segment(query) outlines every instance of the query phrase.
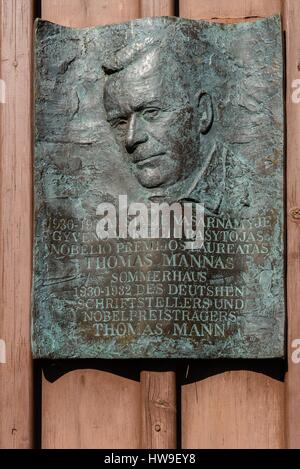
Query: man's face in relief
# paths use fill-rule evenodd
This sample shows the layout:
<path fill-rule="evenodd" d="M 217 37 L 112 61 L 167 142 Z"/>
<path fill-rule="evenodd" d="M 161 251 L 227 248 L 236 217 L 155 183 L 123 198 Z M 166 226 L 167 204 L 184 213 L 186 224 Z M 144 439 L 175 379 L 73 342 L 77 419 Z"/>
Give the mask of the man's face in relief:
<path fill-rule="evenodd" d="M 184 178 L 188 177 L 196 166 L 199 159 L 199 132 L 200 134 L 199 108 L 196 97 L 192 104 L 182 79 L 176 71 L 176 65 L 174 61 L 174 70 L 164 70 L 159 60 L 158 51 L 151 51 L 125 69 L 108 77 L 104 91 L 104 103 L 108 121 L 114 129 L 117 140 L 131 161 L 134 173 L 141 185 L 147 188 L 169 186 Z"/>

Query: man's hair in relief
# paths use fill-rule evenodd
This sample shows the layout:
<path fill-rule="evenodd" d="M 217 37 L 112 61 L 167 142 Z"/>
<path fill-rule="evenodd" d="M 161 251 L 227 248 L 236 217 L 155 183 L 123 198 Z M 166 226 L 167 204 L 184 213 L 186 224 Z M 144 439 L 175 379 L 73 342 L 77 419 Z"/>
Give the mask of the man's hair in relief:
<path fill-rule="evenodd" d="M 143 42 L 138 41 L 134 42 L 118 51 L 113 55 L 112 55 L 102 64 L 102 68 L 106 76 L 108 76 L 123 70 L 135 62 L 141 59 L 145 54 L 149 53 L 154 50 L 159 48 L 161 41 L 152 37 L 146 37 Z"/>
<path fill-rule="evenodd" d="M 110 76 L 123 72 L 133 67 L 147 55 L 153 56 L 157 54 L 157 62 L 156 67 L 164 71 L 163 75 L 171 87 L 175 86 L 179 80 L 192 99 L 199 90 L 199 81 L 194 79 L 199 73 L 195 74 L 197 65 L 190 46 L 191 39 L 188 35 L 189 29 L 183 24 L 177 24 L 176 21 L 163 29 L 159 35 L 153 36 L 147 36 L 139 40 L 135 40 L 125 47 L 119 50 L 114 54 L 110 54 L 103 63 L 102 66 L 106 79 L 109 80 Z"/>

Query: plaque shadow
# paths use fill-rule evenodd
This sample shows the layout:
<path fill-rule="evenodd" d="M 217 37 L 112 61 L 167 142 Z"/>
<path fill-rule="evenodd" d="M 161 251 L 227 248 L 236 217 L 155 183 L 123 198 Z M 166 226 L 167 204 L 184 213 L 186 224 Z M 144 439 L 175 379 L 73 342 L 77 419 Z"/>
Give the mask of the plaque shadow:
<path fill-rule="evenodd" d="M 67 373 L 73 371 L 80 369 L 90 369 L 108 372 L 135 381 L 139 381 L 141 371 L 153 371 L 160 372 L 175 371 L 178 385 L 190 384 L 227 371 L 250 371 L 264 374 L 276 380 L 283 381 L 287 366 L 286 359 L 273 359 L 161 359 L 157 360 L 153 359 L 116 359 L 112 360 L 96 359 L 37 360 L 38 366 L 43 372 L 46 379 L 50 382 L 54 382 Z"/>

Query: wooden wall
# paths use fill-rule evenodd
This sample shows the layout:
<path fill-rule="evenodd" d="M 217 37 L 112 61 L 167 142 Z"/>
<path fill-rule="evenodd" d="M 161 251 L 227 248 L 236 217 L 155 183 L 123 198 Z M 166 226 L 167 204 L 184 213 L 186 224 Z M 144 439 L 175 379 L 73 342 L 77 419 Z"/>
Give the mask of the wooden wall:
<path fill-rule="evenodd" d="M 33 382 L 30 346 L 30 292 L 31 284 L 32 190 L 31 102 L 32 95 L 31 90 L 32 76 L 31 71 L 33 2 L 28 0 L 1 0 L 0 8 L 1 42 L 0 78 L 6 82 L 6 104 L 0 104 L 0 266 L 0 338 L 6 342 L 6 364 L 0 364 L 0 446 L 6 448 L 27 448 L 33 445 Z"/>
<path fill-rule="evenodd" d="M 292 81 L 299 78 L 300 4 L 299 0 L 179 0 L 87 0 L 0 0 L 1 49 L 0 76 L 6 83 L 6 104 L 0 104 L 0 146 L 1 152 L 0 183 L 0 339 L 5 340 L 7 348 L 7 364 L 0 364 L 0 448 L 28 448 L 40 443 L 43 448 L 173 448 L 181 442 L 183 448 L 261 448 L 300 447 L 300 366 L 289 360 L 289 369 L 284 381 L 279 379 L 275 363 L 253 368 L 219 367 L 218 372 L 211 373 L 188 384 L 182 379 L 181 393 L 175 381 L 175 371 L 153 372 L 143 370 L 139 381 L 118 374 L 81 367 L 65 374 L 52 382 L 38 372 L 33 376 L 30 354 L 30 308 L 32 213 L 32 146 L 31 142 L 32 58 L 31 36 L 34 17 L 38 11 L 42 18 L 65 25 L 82 27 L 123 21 L 139 17 L 179 14 L 184 17 L 224 22 L 236 22 L 255 19 L 277 13 L 283 14 L 287 48 L 287 258 L 287 288 L 289 325 L 287 354 L 290 359 L 292 341 L 300 336 L 300 291 L 296 280 L 300 278 L 299 263 L 299 220 L 300 194 L 296 184 L 300 173 L 300 105 L 292 103 Z M 181 415 L 181 428 L 176 430 L 180 419 L 176 419 L 176 406 Z M 210 367 L 206 363 L 197 362 L 197 366 Z"/>
<path fill-rule="evenodd" d="M 228 371 L 188 385 L 184 386 L 182 392 L 182 438 L 183 448 L 283 448 L 285 444 L 284 421 L 284 383 L 253 371 Z M 281 12 L 281 2 L 277 0 L 253 0 L 249 1 L 231 0 L 206 0 L 202 1 L 192 0 L 180 0 L 180 14 L 185 17 L 210 20 L 221 22 L 237 22 L 264 17 Z"/>

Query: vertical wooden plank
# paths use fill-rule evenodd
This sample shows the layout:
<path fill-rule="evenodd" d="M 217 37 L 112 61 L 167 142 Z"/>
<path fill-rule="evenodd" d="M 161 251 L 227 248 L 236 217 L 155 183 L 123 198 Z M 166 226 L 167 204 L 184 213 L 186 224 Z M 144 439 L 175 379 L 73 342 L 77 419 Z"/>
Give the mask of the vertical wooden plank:
<path fill-rule="evenodd" d="M 142 419 L 141 438 L 141 447 L 147 449 L 175 449 L 177 444 L 176 435 L 176 376 L 174 372 L 147 372 L 145 371 L 141 373 L 141 415 Z M 174 0 L 140 0 L 142 17 L 167 16 L 174 15 Z"/>
<path fill-rule="evenodd" d="M 300 291 L 299 287 L 300 271 L 300 249 L 299 245 L 300 229 L 300 189 L 299 185 L 300 171 L 300 53 L 300 30 L 299 26 L 300 12 L 300 0 L 284 0 L 284 27 L 286 34 L 286 78 L 287 86 L 286 105 L 287 127 L 287 247 L 287 296 L 288 318 L 288 372 L 286 378 L 286 412 L 287 444 L 289 448 L 300 448 L 300 372 L 299 353 L 293 347 L 299 347 L 300 333 Z M 296 354 L 293 359 L 293 352 Z"/>
<path fill-rule="evenodd" d="M 153 373 L 143 372 L 141 386 L 144 392 L 140 398 L 140 384 L 104 372 L 85 370 L 68 373 L 53 384 L 43 378 L 42 405 L 42 448 L 136 448 L 140 446 L 141 412 L 141 403 L 144 410 L 148 408 L 147 417 L 142 411 L 143 442 L 147 447 L 162 448 L 176 448 L 176 394 L 175 375 L 171 373 Z M 140 4 L 139 0 L 115 0 L 111 1 L 103 0 L 42 0 L 42 18 L 68 26 L 81 27 L 125 21 L 140 16 L 156 16 L 173 14 L 172 1 L 155 1 Z M 159 427 L 153 429 L 150 424 L 154 416 Z M 146 388 L 151 394 L 152 398 L 145 394 Z"/>
<path fill-rule="evenodd" d="M 281 0 L 217 0 L 180 0 L 180 16 L 188 18 L 199 19 L 205 19 L 220 22 L 237 22 L 247 20 L 255 19 L 276 14 L 281 11 Z"/>
<path fill-rule="evenodd" d="M 141 447 L 147 449 L 176 449 L 176 377 L 174 372 L 141 372 L 141 396 L 142 434 Z"/>
<path fill-rule="evenodd" d="M 283 426 L 284 418 L 284 387 L 281 382 L 261 374 L 243 371 L 232 371 L 208 378 L 200 382 L 184 386 L 182 408 L 183 422 L 182 431 L 184 448 L 284 448 L 284 430 Z"/>
<path fill-rule="evenodd" d="M 140 0 L 141 8 L 141 16 L 143 17 L 166 16 L 170 16 L 174 15 L 174 6 L 175 1 L 173 0 Z"/>
<path fill-rule="evenodd" d="M 76 370 L 63 376 L 50 385 L 43 377 L 42 413 L 43 437 L 43 448 L 136 448 L 140 447 L 140 386 L 138 382 L 123 378 L 109 373 L 89 370 Z"/>
<path fill-rule="evenodd" d="M 139 0 L 53 0 L 42 0 L 42 15 L 43 19 L 67 26 L 78 27 L 84 27 L 124 22 L 139 17 L 140 13 L 140 7 Z"/>
<path fill-rule="evenodd" d="M 285 443 L 284 426 L 284 384 L 269 377 L 256 373 L 241 371 L 235 371 L 229 373 L 221 374 L 193 384 L 183 386 L 182 395 L 182 443 L 184 448 L 240 448 L 244 447 L 253 448 L 263 447 L 268 448 L 283 448 Z M 222 0 L 218 1 L 210 0 L 180 0 L 180 16 L 224 22 L 243 21 L 247 20 L 251 17 L 262 17 L 281 12 L 281 5 L 280 1 L 264 0 L 236 0 L 232 1 Z"/>
<path fill-rule="evenodd" d="M 1 156 L 0 187 L 0 337 L 6 344 L 6 364 L 0 364 L 0 448 L 31 448 L 33 439 L 32 364 L 30 346 L 30 295 L 31 283 L 32 223 L 31 196 L 32 186 L 31 119 L 31 55 L 33 15 L 33 0 L 1 0 L 1 15 L 0 19 L 1 49 L 0 78 L 5 81 L 6 95 L 6 102 L 0 105 L 1 120 L 0 125 L 0 152 Z"/>
<path fill-rule="evenodd" d="M 42 384 L 42 448 L 134 448 L 139 447 L 140 411 L 139 383 L 122 378 L 109 373 L 92 370 L 82 370 L 68 373 L 52 384 L 44 378 Z M 139 0 L 133 0 L 128 1 L 109 0 L 42 0 L 42 18 L 68 26 L 83 27 L 116 22 L 132 19 L 139 15 Z"/>

